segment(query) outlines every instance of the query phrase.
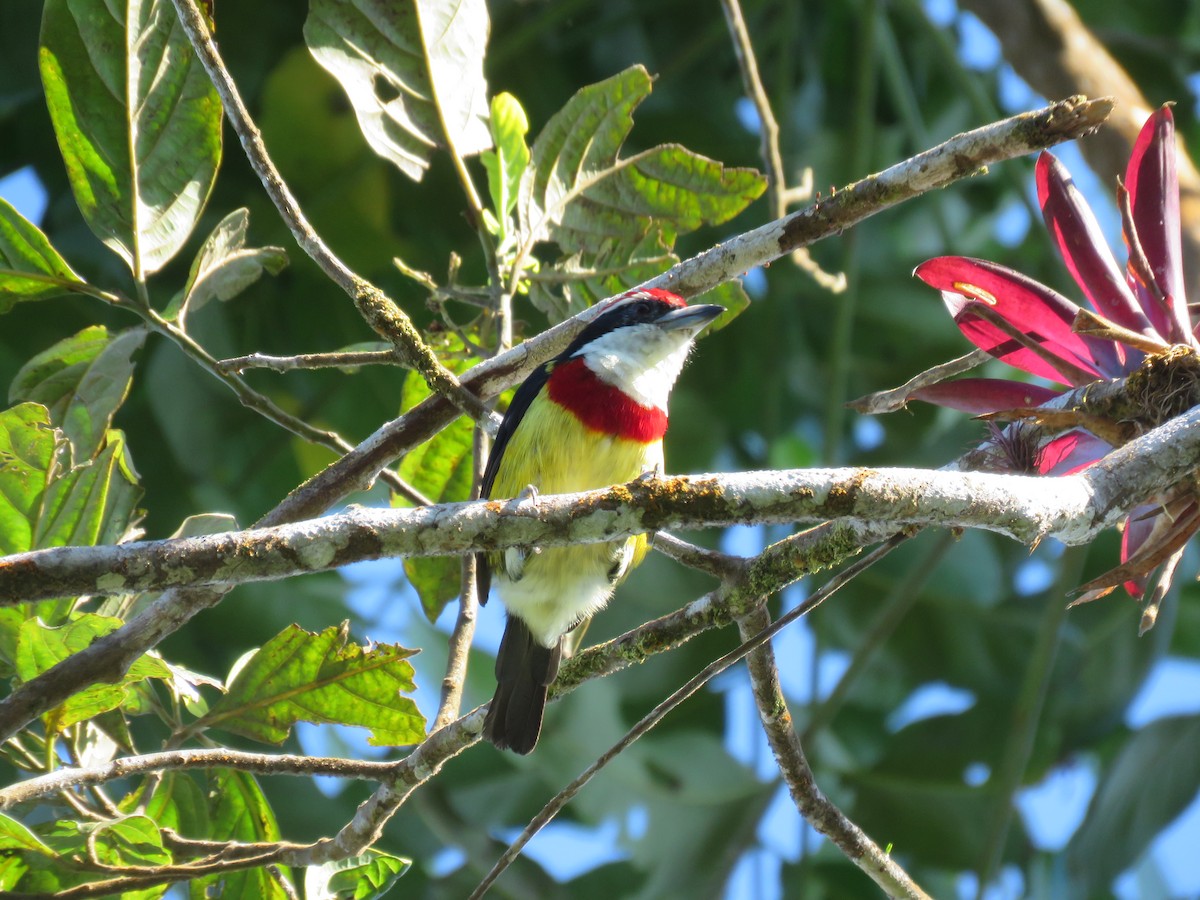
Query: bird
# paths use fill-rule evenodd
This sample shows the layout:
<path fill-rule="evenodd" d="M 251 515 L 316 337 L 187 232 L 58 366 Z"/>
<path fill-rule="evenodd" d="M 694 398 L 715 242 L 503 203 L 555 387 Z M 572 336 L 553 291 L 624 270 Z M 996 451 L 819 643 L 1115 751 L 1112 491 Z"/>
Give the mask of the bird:
<path fill-rule="evenodd" d="M 480 496 L 487 499 L 536 497 L 537 493 L 569 493 L 604 487 L 663 472 L 663 438 L 668 426 L 667 400 L 699 332 L 726 310 L 715 304 L 687 305 L 684 299 L 663 289 L 637 289 L 613 298 L 560 355 L 536 368 L 516 391 L 501 422 L 482 478 Z M 477 555 L 477 589 L 483 603 L 492 585 L 506 610 L 506 623 L 495 666 L 497 687 L 486 716 L 482 735 L 495 746 L 524 755 L 533 750 L 539 737 L 548 690 L 557 675 L 566 636 L 605 606 L 614 589 L 643 558 L 649 545 L 645 534 L 610 542 L 543 548 L 514 548 Z"/>

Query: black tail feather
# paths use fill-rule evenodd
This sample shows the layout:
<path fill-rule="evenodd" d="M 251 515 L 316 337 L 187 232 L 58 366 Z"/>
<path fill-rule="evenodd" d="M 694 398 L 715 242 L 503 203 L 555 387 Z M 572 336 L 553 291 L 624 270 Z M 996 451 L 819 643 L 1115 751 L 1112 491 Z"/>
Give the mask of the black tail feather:
<path fill-rule="evenodd" d="M 541 728 L 548 687 L 556 677 L 561 657 L 561 638 L 554 648 L 544 648 L 537 642 L 521 618 L 509 615 L 497 657 L 496 668 L 497 687 L 485 721 L 483 736 L 500 749 L 510 749 L 519 754 L 528 754 L 536 744 Z"/>

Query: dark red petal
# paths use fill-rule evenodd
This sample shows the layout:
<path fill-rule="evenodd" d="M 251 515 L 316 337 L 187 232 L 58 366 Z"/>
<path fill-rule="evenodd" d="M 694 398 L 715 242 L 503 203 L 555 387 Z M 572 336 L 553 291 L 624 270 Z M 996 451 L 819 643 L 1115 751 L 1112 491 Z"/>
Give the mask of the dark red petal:
<path fill-rule="evenodd" d="M 1167 331 L 1160 330 L 1164 337 L 1177 342 L 1187 341 L 1191 334 L 1182 269 L 1179 199 L 1173 117 L 1169 106 L 1161 106 L 1147 121 L 1139 133 L 1126 171 L 1125 186 L 1129 192 L 1136 233 L 1161 293 L 1170 305 L 1164 312 Z M 1156 319 L 1152 308 L 1146 313 L 1153 323 Z"/>
<path fill-rule="evenodd" d="M 1047 361 L 974 312 L 975 303 L 986 304 L 1014 328 L 1045 349 L 1048 353 L 1087 374 L 1098 376 L 1104 371 L 1098 360 L 1115 359 L 1115 352 L 1109 343 L 1075 334 L 1071 327 L 1078 309 L 1074 303 L 1040 283 L 1011 269 L 987 261 L 964 257 L 947 256 L 931 259 L 917 267 L 914 274 L 931 286 L 941 290 L 943 299 L 961 331 L 977 346 L 996 357 L 1022 370 L 1065 384 L 1074 383 Z"/>
<path fill-rule="evenodd" d="M 1117 324 L 1134 331 L 1153 334 L 1151 325 L 1125 281 L 1124 274 L 1107 244 L 1096 218 L 1082 197 L 1066 169 L 1047 151 L 1040 155 L 1036 168 L 1036 180 L 1039 203 L 1046 225 L 1074 279 L 1099 313 Z"/>
<path fill-rule="evenodd" d="M 1143 505 L 1134 508 L 1126 521 L 1122 536 L 1120 556 L 1122 563 L 1126 562 L 1138 552 L 1153 530 L 1157 517 L 1147 515 L 1159 507 L 1155 505 Z M 1138 600 L 1144 592 L 1146 578 L 1140 578 L 1124 582 L 1124 587 L 1131 597 Z"/>
<path fill-rule="evenodd" d="M 1074 430 L 1054 438 L 1043 446 L 1038 456 L 1038 474 L 1058 476 L 1073 474 L 1091 465 L 1111 451 L 1111 446 L 1088 432 L 1081 430 Z"/>
<path fill-rule="evenodd" d="M 981 378 L 965 378 L 942 382 L 915 390 L 908 398 L 923 401 L 975 415 L 981 415 L 1010 409 L 1036 407 L 1058 396 L 1060 392 L 1046 387 L 1001 379 Z"/>

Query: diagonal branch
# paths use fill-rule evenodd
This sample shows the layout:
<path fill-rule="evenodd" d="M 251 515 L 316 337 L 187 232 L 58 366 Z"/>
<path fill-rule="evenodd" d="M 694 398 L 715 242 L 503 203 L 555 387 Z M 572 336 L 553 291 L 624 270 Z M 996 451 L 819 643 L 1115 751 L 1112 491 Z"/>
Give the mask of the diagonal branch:
<path fill-rule="evenodd" d="M 813 827 L 826 836 L 857 866 L 873 879 L 889 897 L 910 900 L 928 900 L 928 896 L 896 862 L 824 795 L 817 785 L 796 731 L 781 686 L 772 646 L 766 641 L 746 656 L 753 694 L 763 728 L 778 765 L 798 810 Z M 738 618 L 739 633 L 743 641 L 747 641 L 772 625 L 766 608 L 760 607 Z"/>

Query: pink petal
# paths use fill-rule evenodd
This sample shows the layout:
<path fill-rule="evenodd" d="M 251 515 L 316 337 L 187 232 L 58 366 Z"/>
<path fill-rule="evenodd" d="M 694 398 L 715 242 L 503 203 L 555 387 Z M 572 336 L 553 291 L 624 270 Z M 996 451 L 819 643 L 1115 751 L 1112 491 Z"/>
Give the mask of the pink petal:
<path fill-rule="evenodd" d="M 1137 332 L 1153 334 L 1151 325 L 1125 281 L 1124 275 L 1106 242 L 1096 218 L 1080 194 L 1066 169 L 1047 151 L 1039 156 L 1036 168 L 1036 180 L 1039 203 L 1046 224 L 1072 276 L 1099 313 L 1119 325 Z"/>
<path fill-rule="evenodd" d="M 1071 327 L 1078 309 L 1074 303 L 1047 287 L 1011 269 L 987 261 L 964 257 L 947 256 L 931 259 L 917 267 L 914 274 L 931 286 L 941 290 L 943 299 L 963 334 L 977 346 L 1009 364 L 1028 372 L 1065 384 L 1073 383 L 1047 361 L 974 313 L 975 303 L 985 303 L 1013 327 L 1044 348 L 1050 354 L 1087 374 L 1101 376 L 1101 368 L 1095 358 L 1108 355 L 1092 347 L 1106 343 L 1075 334 Z"/>
<path fill-rule="evenodd" d="M 1134 224 L 1138 238 L 1159 288 L 1166 297 L 1168 306 L 1164 309 L 1157 300 L 1147 297 L 1146 312 L 1150 320 L 1164 337 L 1174 342 L 1186 342 L 1191 333 L 1182 270 L 1179 199 L 1174 122 L 1170 107 L 1164 105 L 1152 114 L 1139 133 L 1126 171 L 1125 186 L 1129 192 Z"/>
<path fill-rule="evenodd" d="M 956 380 L 942 382 L 916 390 L 909 397 L 974 415 L 981 415 L 1009 409 L 1036 407 L 1058 396 L 1060 392 L 1046 387 L 1001 379 L 981 378 L 964 378 Z"/>
<path fill-rule="evenodd" d="M 1143 505 L 1134 508 L 1126 521 L 1122 536 L 1120 558 L 1123 563 L 1132 557 L 1142 546 L 1151 533 L 1156 523 L 1157 516 L 1147 515 L 1159 507 L 1155 505 Z M 1144 591 L 1146 578 L 1138 578 L 1124 583 L 1124 587 L 1131 597 L 1137 599 L 1141 597 Z"/>
<path fill-rule="evenodd" d="M 1110 445 L 1085 430 L 1074 430 L 1058 436 L 1043 446 L 1038 457 L 1038 474 L 1057 476 L 1073 474 L 1091 465 L 1111 451 Z"/>

